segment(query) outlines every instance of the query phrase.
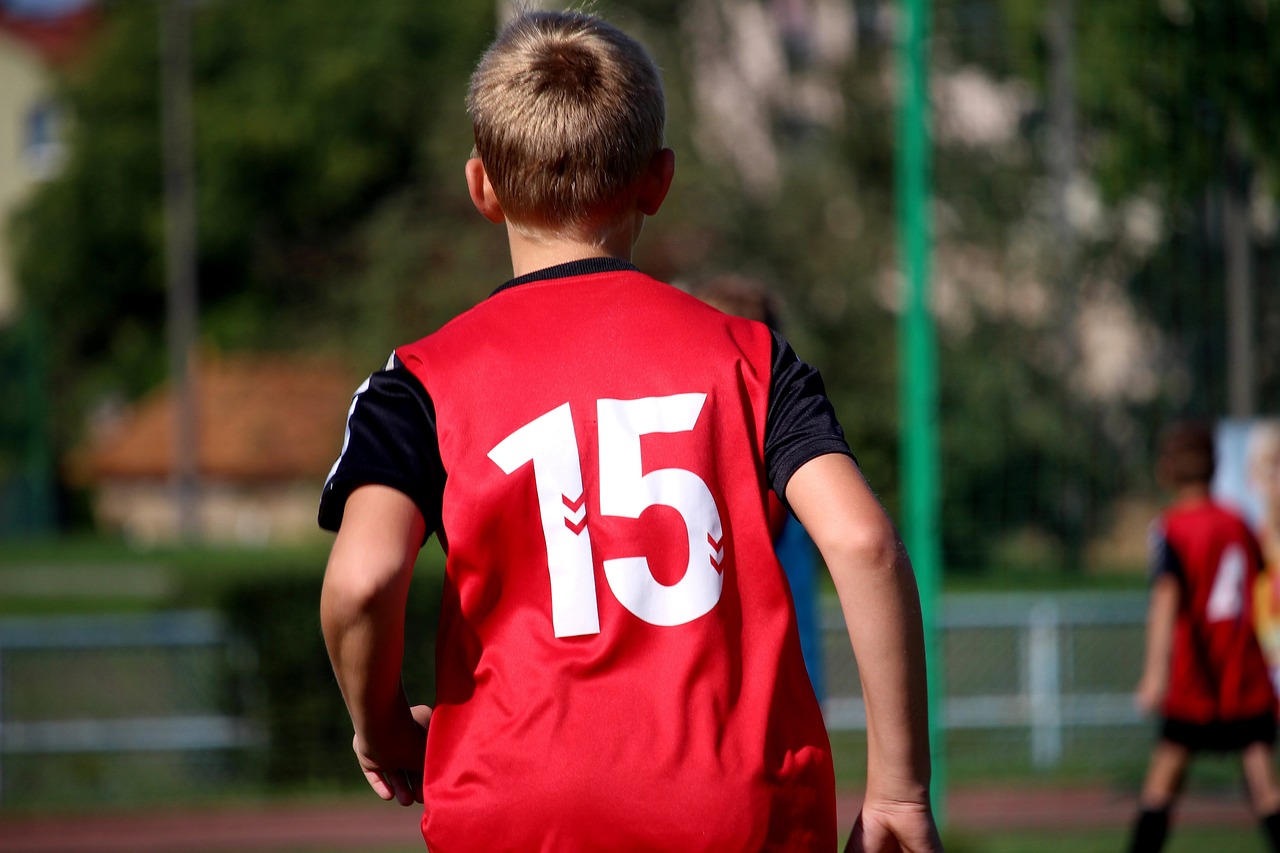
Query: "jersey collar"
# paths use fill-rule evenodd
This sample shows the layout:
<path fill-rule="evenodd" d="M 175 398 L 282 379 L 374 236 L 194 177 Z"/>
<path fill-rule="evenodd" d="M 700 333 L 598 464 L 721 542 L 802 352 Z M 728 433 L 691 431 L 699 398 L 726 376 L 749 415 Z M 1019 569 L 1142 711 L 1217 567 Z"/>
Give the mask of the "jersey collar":
<path fill-rule="evenodd" d="M 556 265 L 511 279 L 495 290 L 492 295 L 517 286 L 533 282 L 598 273 L 627 271 L 638 272 L 638 268 L 629 262 L 614 257 L 591 257 Z"/>

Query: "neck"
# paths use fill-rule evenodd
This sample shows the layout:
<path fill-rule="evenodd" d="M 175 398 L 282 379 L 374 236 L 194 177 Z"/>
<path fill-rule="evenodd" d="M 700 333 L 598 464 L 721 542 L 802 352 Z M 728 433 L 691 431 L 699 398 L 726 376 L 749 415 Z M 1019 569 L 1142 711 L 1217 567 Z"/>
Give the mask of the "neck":
<path fill-rule="evenodd" d="M 507 222 L 507 230 L 513 268 L 514 277 L 518 277 L 563 263 L 595 257 L 611 257 L 630 262 L 635 241 L 638 237 L 644 216 L 637 214 L 634 219 L 608 231 L 600 241 L 586 241 L 570 238 L 523 233 Z"/>
<path fill-rule="evenodd" d="M 1184 484 L 1179 486 L 1175 489 L 1174 496 L 1175 503 L 1180 504 L 1185 504 L 1201 502 L 1209 499 L 1210 495 L 1210 489 L 1208 484 Z"/>

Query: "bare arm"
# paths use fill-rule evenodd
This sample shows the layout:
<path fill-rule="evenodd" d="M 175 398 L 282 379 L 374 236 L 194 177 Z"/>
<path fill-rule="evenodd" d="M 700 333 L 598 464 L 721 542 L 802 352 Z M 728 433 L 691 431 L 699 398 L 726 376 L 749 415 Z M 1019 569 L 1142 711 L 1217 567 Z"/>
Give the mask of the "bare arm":
<path fill-rule="evenodd" d="M 1160 574 L 1153 583 L 1148 611 L 1144 668 L 1136 693 L 1135 699 L 1141 710 L 1151 713 L 1159 709 L 1167 691 L 1168 675 L 1173 633 L 1180 597 L 1180 588 L 1176 578 L 1168 574 Z"/>
<path fill-rule="evenodd" d="M 816 544 L 834 581 L 858 664 L 866 707 L 868 734 L 868 778 L 863 810 L 847 849 L 866 850 L 941 851 L 929 806 L 930 765 L 924 645 L 918 594 L 909 560 L 895 527 L 851 458 L 833 453 L 810 460 L 793 475 L 786 488 L 788 502 Z"/>
<path fill-rule="evenodd" d="M 326 570 L 321 599 L 321 621 L 328 653 L 356 732 L 353 745 L 369 784 L 382 799 L 397 799 L 403 806 L 420 800 L 426 725 L 430 711 L 424 706 L 410 707 L 401 684 L 405 606 L 416 555 L 426 526 L 415 504 L 407 496 L 391 488 L 371 485 L 357 488 L 348 499 Z"/>

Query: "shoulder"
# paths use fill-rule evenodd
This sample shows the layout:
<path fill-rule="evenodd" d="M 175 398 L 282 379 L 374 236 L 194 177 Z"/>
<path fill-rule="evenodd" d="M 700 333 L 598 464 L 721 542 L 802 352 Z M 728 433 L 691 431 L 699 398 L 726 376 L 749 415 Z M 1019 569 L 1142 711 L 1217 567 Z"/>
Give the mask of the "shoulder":
<path fill-rule="evenodd" d="M 1212 525 L 1234 538 L 1251 541 L 1255 538 L 1250 524 L 1238 510 L 1231 506 L 1214 501 L 1207 505 L 1206 514 L 1212 517 Z"/>

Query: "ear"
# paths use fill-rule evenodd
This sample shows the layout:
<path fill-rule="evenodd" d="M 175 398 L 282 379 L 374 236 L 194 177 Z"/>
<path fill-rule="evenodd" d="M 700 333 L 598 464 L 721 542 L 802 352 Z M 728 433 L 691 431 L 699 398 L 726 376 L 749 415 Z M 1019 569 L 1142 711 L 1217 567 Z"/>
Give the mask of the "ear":
<path fill-rule="evenodd" d="M 637 209 L 646 216 L 653 216 L 661 206 L 670 188 L 673 179 L 675 167 L 675 154 L 671 148 L 664 148 L 655 155 L 642 179 L 637 197 Z"/>
<path fill-rule="evenodd" d="M 489 221 L 495 224 L 505 222 L 505 214 L 490 182 L 481 160 L 477 158 L 470 158 L 465 165 L 465 176 L 471 200 L 478 211 Z"/>

